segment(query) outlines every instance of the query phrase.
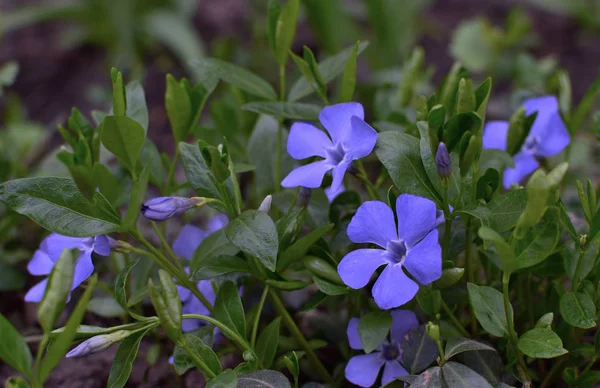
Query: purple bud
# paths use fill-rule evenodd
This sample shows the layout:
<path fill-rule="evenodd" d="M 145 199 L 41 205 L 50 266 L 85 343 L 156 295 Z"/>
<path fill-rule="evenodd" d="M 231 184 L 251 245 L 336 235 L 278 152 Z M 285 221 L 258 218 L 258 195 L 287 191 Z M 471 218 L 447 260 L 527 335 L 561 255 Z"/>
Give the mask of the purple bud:
<path fill-rule="evenodd" d="M 259 206 L 258 211 L 261 211 L 267 213 L 270 211 L 272 204 L 272 197 L 271 195 L 267 195 Z"/>
<path fill-rule="evenodd" d="M 311 198 L 312 190 L 309 188 L 305 187 L 301 187 L 299 191 L 298 197 L 297 200 L 297 205 L 301 207 L 307 207 L 309 203 Z"/>
<path fill-rule="evenodd" d="M 158 197 L 147 201 L 141 206 L 141 212 L 144 217 L 150 220 L 157 221 L 164 221 L 176 215 L 194 207 L 203 205 L 205 202 L 203 198 L 193 197 L 194 198 L 178 197 Z"/>
<path fill-rule="evenodd" d="M 451 161 L 450 156 L 446 147 L 444 143 L 440 142 L 437 150 L 435 158 L 436 162 L 436 167 L 439 175 L 443 178 L 447 178 L 451 173 Z"/>
<path fill-rule="evenodd" d="M 94 336 L 84 341 L 67 353 L 66 357 L 70 358 L 86 356 L 95 353 L 105 350 L 113 344 L 119 342 L 128 336 L 132 332 L 125 330 L 119 330 L 112 333 Z"/>

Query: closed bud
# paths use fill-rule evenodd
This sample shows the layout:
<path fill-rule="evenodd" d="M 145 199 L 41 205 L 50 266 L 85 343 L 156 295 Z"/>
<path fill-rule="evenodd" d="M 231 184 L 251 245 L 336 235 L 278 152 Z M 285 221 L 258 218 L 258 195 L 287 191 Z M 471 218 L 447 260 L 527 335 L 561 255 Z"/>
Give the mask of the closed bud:
<path fill-rule="evenodd" d="M 433 339 L 437 343 L 440 339 L 440 330 L 439 326 L 430 321 L 430 322 L 427 323 L 426 328 L 427 333 L 431 339 Z"/>
<path fill-rule="evenodd" d="M 523 106 L 516 111 L 510 119 L 509 123 L 509 127 L 507 135 L 507 144 L 506 151 L 511 155 L 516 154 L 521 148 L 527 134 L 525 132 L 526 130 L 525 125 L 526 111 Z"/>
<path fill-rule="evenodd" d="M 436 160 L 436 166 L 438 173 L 442 178 L 446 178 L 450 176 L 451 172 L 451 161 L 449 153 L 444 143 L 440 142 L 438 146 L 435 158 Z"/>
<path fill-rule="evenodd" d="M 176 215 L 186 211 L 194 207 L 198 207 L 204 205 L 206 202 L 204 198 L 196 197 L 189 198 L 183 197 L 158 197 L 147 201 L 141 206 L 141 212 L 144 217 L 150 220 L 157 221 L 164 221 Z"/>
<path fill-rule="evenodd" d="M 310 188 L 302 187 L 301 186 L 298 196 L 297 201 L 297 205 L 301 207 L 307 207 L 310 201 L 311 197 L 312 190 Z"/>
<path fill-rule="evenodd" d="M 119 330 L 112 333 L 100 335 L 89 338 L 67 353 L 66 357 L 70 358 L 86 356 L 91 354 L 100 352 L 104 350 L 127 337 L 132 332 L 125 330 Z"/>
<path fill-rule="evenodd" d="M 108 241 L 110 249 L 121 253 L 130 253 L 133 247 L 128 243 L 124 241 L 120 240 L 116 240 L 112 238 L 107 236 Z"/>
<path fill-rule="evenodd" d="M 272 205 L 272 197 L 271 195 L 267 195 L 263 200 L 259 207 L 258 206 L 258 211 L 263 211 L 261 212 L 269 213 L 270 210 Z"/>

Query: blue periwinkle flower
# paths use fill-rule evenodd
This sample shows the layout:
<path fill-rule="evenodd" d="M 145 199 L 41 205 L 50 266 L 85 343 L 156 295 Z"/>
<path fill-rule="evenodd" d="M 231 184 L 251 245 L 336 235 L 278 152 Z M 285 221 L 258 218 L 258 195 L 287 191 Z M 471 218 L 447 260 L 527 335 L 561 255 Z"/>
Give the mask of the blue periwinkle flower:
<path fill-rule="evenodd" d="M 504 188 L 508 188 L 514 183 L 519 183 L 522 179 L 536 170 L 540 166 L 536 158 L 554 156 L 561 152 L 570 142 L 570 137 L 567 129 L 560 116 L 558 102 L 555 96 L 544 96 L 527 100 L 523 103 L 527 116 L 537 112 L 537 116 L 525 141 L 520 151 L 514 155 L 514 161 L 515 167 L 505 169 L 503 179 Z M 509 123 L 505 121 L 491 121 L 485 126 L 483 138 L 483 147 L 506 150 Z"/>
<path fill-rule="evenodd" d="M 157 197 L 143 203 L 141 207 L 141 212 L 144 217 L 150 220 L 157 221 L 164 221 L 174 216 L 174 215 L 182 213 L 196 206 L 200 206 L 204 203 L 203 199 L 196 197 L 191 198 L 181 197 Z"/>
<path fill-rule="evenodd" d="M 293 124 L 288 139 L 287 150 L 294 159 L 300 160 L 315 156 L 319 156 L 324 159 L 296 168 L 282 181 L 281 185 L 287 188 L 301 186 L 311 188 L 320 188 L 325 173 L 332 170 L 333 180 L 331 188 L 334 192 L 338 190 L 343 180 L 344 174 L 353 161 L 365 157 L 371 153 L 377 140 L 377 132 L 364 121 L 364 111 L 362 105 L 358 103 L 343 103 L 323 108 L 320 113 L 319 120 L 330 136 L 309 123 L 298 122 Z"/>
<path fill-rule="evenodd" d="M 404 273 L 404 268 L 422 284 L 426 285 L 440 278 L 442 273 L 442 253 L 438 238 L 437 226 L 439 221 L 435 203 L 428 199 L 408 194 L 402 194 L 397 198 L 396 207 L 398 222 L 397 229 L 394 219 L 394 214 L 388 205 L 380 201 L 366 201 L 358 209 L 347 229 L 348 238 L 355 243 L 370 243 L 378 245 L 382 249 L 358 249 L 347 254 L 338 265 L 338 272 L 345 284 L 354 289 L 358 289 L 366 286 L 375 270 L 383 265 L 385 268 L 375 283 L 372 292 L 376 304 L 382 309 L 390 309 L 405 304 L 413 298 L 419 289 L 419 285 Z"/>
<path fill-rule="evenodd" d="M 92 251 L 103 256 L 109 256 L 111 247 L 111 239 L 104 235 L 94 237 L 84 238 L 69 237 L 53 233 L 43 240 L 39 248 L 34 254 L 27 267 L 29 272 L 33 275 L 37 276 L 50 274 L 55 264 L 59 259 L 62 252 L 66 249 L 78 249 L 80 253 L 75 264 L 73 280 L 71 290 L 74 289 L 91 276 L 94 270 L 94 266 L 92 262 Z M 43 298 L 48 280 L 47 278 L 31 288 L 25 296 L 25 301 L 30 302 L 40 302 Z"/>
<path fill-rule="evenodd" d="M 419 325 L 415 312 L 407 310 L 395 310 L 390 313 L 392 317 L 392 324 L 390 330 L 390 340 L 384 340 L 380 346 L 374 351 L 368 354 L 357 355 L 351 358 L 345 368 L 345 376 L 347 380 L 361 387 L 369 387 L 374 385 L 380 370 L 383 366 L 384 369 L 381 381 L 382 385 L 389 383 L 397 377 L 404 376 L 409 374 L 402 364 L 402 354 L 401 343 L 405 334 L 411 329 Z M 352 349 L 359 350 L 363 349 L 358 330 L 360 318 L 352 318 L 348 324 L 347 333 L 349 344 Z"/>

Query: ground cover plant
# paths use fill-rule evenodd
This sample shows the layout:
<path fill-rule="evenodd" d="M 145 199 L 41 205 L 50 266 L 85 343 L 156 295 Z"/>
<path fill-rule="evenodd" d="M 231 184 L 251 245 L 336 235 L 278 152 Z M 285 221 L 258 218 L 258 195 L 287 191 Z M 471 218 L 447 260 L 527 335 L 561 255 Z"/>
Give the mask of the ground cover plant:
<path fill-rule="evenodd" d="M 596 187 L 576 157 L 585 143 L 595 143 L 600 116 L 594 109 L 600 78 L 590 85 L 580 102 L 573 102 L 568 72 L 550 67 L 537 71 L 530 89 L 513 94 L 504 120 L 486 118 L 494 86 L 493 78 L 473 74 L 458 61 L 436 86 L 422 48 L 411 50 L 398 74 L 378 73 L 368 87 L 360 88 L 357 72 L 362 54 L 374 46 L 364 39 L 321 59 L 306 45 L 301 52 L 292 51 L 301 1 L 268 2 L 265 30 L 270 62 L 279 72 L 276 86 L 248 69 L 215 57 L 200 57 L 186 65 L 193 69 L 193 80 L 166 74 L 164 104 L 174 143 L 172 153 L 160 153 L 148 135 L 153 129 L 142 84 L 114 68 L 110 71 L 112 108 L 83 113 L 75 107 L 59 131 L 64 144 L 56 156 L 70 176 L 34 176 L 8 163 L 3 169 L 0 198 L 9 229 L 20 213 L 46 230 L 26 269 L 39 280 L 23 296 L 36 309 L 41 335 L 33 348 L 6 316 L 0 314 L 0 358 L 15 371 L 6 387 L 42 387 L 63 358 L 85 357 L 117 347 L 106 386 L 127 387 L 142 340 L 153 342 L 156 354 L 167 352 L 177 375 L 197 369 L 208 387 L 384 386 L 389 387 L 594 387 L 600 380 L 600 337 L 595 329 L 600 298 L 600 217 Z M 111 319 L 101 326 L 86 324 L 86 310 Z M 502 73 L 494 64 L 499 51 L 481 69 Z M 198 124 L 204 111 L 211 115 L 212 125 Z M 525 70 L 511 66 L 511 76 Z"/>

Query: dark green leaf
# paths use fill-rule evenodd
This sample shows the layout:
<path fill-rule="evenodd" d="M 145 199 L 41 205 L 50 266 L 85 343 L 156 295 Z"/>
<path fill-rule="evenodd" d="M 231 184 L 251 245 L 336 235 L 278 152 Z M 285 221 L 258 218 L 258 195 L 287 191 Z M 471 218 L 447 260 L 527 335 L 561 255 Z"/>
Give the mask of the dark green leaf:
<path fill-rule="evenodd" d="M 463 112 L 465 113 L 460 113 L 450 118 L 443 128 L 446 135 L 446 145 L 450 153 L 459 143 L 461 138 L 465 132 L 469 131 L 472 133 L 476 133 L 481 125 L 482 122 L 480 117 L 475 112 Z"/>
<path fill-rule="evenodd" d="M 495 349 L 483 343 L 472 340 L 465 338 L 459 338 L 453 337 L 448 339 L 446 343 L 445 354 L 446 360 L 460 353 L 465 352 L 471 351 L 484 350 L 495 351 Z"/>
<path fill-rule="evenodd" d="M 143 146 L 141 151 L 138 166 L 139 170 L 143 169 L 139 167 L 140 164 L 147 167 L 149 171 L 149 178 L 150 182 L 159 187 L 163 185 L 165 180 L 163 167 L 160 154 L 156 146 L 150 139 L 146 138 Z"/>
<path fill-rule="evenodd" d="M 478 286 L 473 283 L 468 283 L 468 290 L 470 302 L 478 321 L 485 330 L 492 335 L 498 337 L 507 337 L 508 333 L 506 317 L 504 310 L 503 297 L 501 293 L 494 288 L 483 286 Z M 509 314 L 513 315 L 512 306 Z"/>
<path fill-rule="evenodd" d="M 274 55 L 275 55 L 276 51 L 276 34 L 277 22 L 279 19 L 279 15 L 281 11 L 281 5 L 279 0 L 269 0 L 267 12 L 267 34 L 269 45 Z"/>
<path fill-rule="evenodd" d="M 222 370 L 219 358 L 213 350 L 208 346 L 198 337 L 192 334 L 185 334 L 184 339 L 187 343 L 186 349 L 192 352 L 198 357 L 203 360 L 205 364 L 215 375 L 219 375 Z M 192 363 L 193 361 L 198 369 L 201 366 L 195 363 L 196 357 L 191 357 Z"/>
<path fill-rule="evenodd" d="M 199 259 L 195 264 L 193 275 L 194 280 L 212 279 L 219 276 L 231 273 L 249 273 L 250 269 L 247 263 L 242 259 L 236 256 L 222 255 L 209 257 L 198 255 Z"/>
<path fill-rule="evenodd" d="M 313 276 L 313 280 L 316 286 L 319 290 L 327 295 L 343 295 L 348 293 L 352 290 L 349 287 L 343 286 L 322 278 L 318 276 Z"/>
<path fill-rule="evenodd" d="M 503 364 L 499 354 L 496 352 L 485 350 L 471 350 L 473 351 L 463 352 L 456 356 L 457 360 L 462 364 L 470 368 L 490 382 L 498 381 L 503 371 Z"/>
<path fill-rule="evenodd" d="M 67 178 L 45 177 L 41 178 L 28 178 L 9 181 L 0 185 L 0 200 L 13 210 L 30 218 L 43 227 L 59 234 L 76 237 L 89 237 L 118 231 L 120 226 L 120 218 L 106 199 L 99 193 L 95 193 L 93 202 L 89 202 L 79 192 L 74 182 Z"/>
<path fill-rule="evenodd" d="M 110 370 L 109 377 L 107 383 L 107 388 L 121 388 L 125 386 L 133 368 L 133 364 L 136 358 L 141 340 L 148 333 L 149 329 L 140 330 L 131 334 L 124 339 L 119 346 L 113 360 Z"/>
<path fill-rule="evenodd" d="M 428 315 L 433 316 L 439 313 L 441 306 L 441 294 L 439 290 L 426 287 L 422 287 L 420 291 L 417 295 L 417 301 L 421 307 Z"/>
<path fill-rule="evenodd" d="M 253 112 L 286 119 L 292 119 L 312 121 L 318 120 L 319 112 L 321 111 L 321 107 L 316 105 L 301 103 L 279 102 L 251 102 L 242 106 L 242 109 Z"/>
<path fill-rule="evenodd" d="M 280 324 L 281 318 L 279 316 L 263 329 L 257 341 L 255 351 L 258 358 L 261 364 L 264 368 L 270 368 L 275 358 L 279 342 L 280 334 Z"/>
<path fill-rule="evenodd" d="M 592 299 L 587 294 L 578 292 L 567 292 L 561 296 L 559 305 L 561 314 L 564 320 L 571 325 L 579 328 L 588 329 L 596 326 L 595 318 L 596 312 L 596 307 Z"/>
<path fill-rule="evenodd" d="M 419 147 L 421 159 L 427 176 L 435 191 L 436 196 L 441 197 L 442 188 L 436 162 L 435 155 L 432 151 L 432 140 L 429 135 L 429 128 L 427 122 L 421 121 L 416 124 L 420 135 Z"/>
<path fill-rule="evenodd" d="M 237 388 L 237 374 L 233 371 L 228 369 L 224 371 L 214 378 L 208 381 L 206 388 Z"/>
<path fill-rule="evenodd" d="M 597 96 L 600 92 L 600 75 L 598 75 L 594 81 L 587 90 L 585 94 L 575 109 L 572 115 L 568 126 L 570 134 L 573 135 L 576 131 L 580 129 L 585 120 L 593 106 Z"/>
<path fill-rule="evenodd" d="M 552 254 L 558 242 L 560 235 L 558 215 L 558 210 L 552 208 L 547 210 L 546 214 L 542 222 L 529 230 L 523 239 L 517 241 L 515 245 L 515 251 L 517 255 L 517 265 L 519 269 L 531 267 L 543 261 Z"/>
<path fill-rule="evenodd" d="M 19 290 L 23 289 L 25 285 L 26 278 L 24 272 L 18 269 L 6 264 L 0 262 L 0 292 Z"/>
<path fill-rule="evenodd" d="M 563 348 L 562 341 L 558 335 L 550 329 L 539 328 L 535 328 L 528 331 L 519 338 L 518 345 L 519 349 L 526 355 L 533 358 L 553 358 L 567 353 L 567 350 Z"/>
<path fill-rule="evenodd" d="M 96 162 L 93 167 L 91 179 L 93 183 L 112 205 L 118 200 L 121 195 L 120 186 L 119 182 L 115 176 L 111 173 L 109 169 L 102 164 L 98 162 Z"/>
<path fill-rule="evenodd" d="M 357 42 L 354 47 L 351 54 L 346 63 L 342 76 L 338 101 L 340 103 L 352 101 L 356 84 L 357 72 L 357 59 L 360 42 Z"/>
<path fill-rule="evenodd" d="M 173 353 L 173 364 L 178 375 L 183 375 L 188 369 L 196 367 L 189 353 L 182 347 L 176 346 Z M 204 345 L 213 346 L 214 342 L 214 326 L 210 325 L 206 325 L 185 334 L 187 335 L 197 337 Z"/>
<path fill-rule="evenodd" d="M 122 165 L 131 171 L 134 171 L 143 145 L 145 140 L 145 132 L 142 126 L 136 121 L 128 117 L 122 116 L 106 116 L 102 124 L 102 142 L 107 149 L 115 155 Z"/>
<path fill-rule="evenodd" d="M 244 375 L 238 377 L 238 383 L 237 388 L 291 388 L 290 382 L 282 373 L 271 370 L 262 370 L 256 372 Z"/>
<path fill-rule="evenodd" d="M 232 257 L 240 251 L 227 238 L 223 229 L 211 233 L 207 238 L 206 237 L 198 247 L 195 252 L 190 265 L 191 274 L 194 279 L 199 280 L 217 272 L 235 268 L 242 269 L 243 265 L 237 260 Z"/>
<path fill-rule="evenodd" d="M 426 334 L 426 325 L 421 325 L 410 330 L 405 334 L 402 342 L 401 343 L 403 366 L 412 374 L 419 373 L 429 366 L 438 356 L 438 349 L 436 343 Z"/>
<path fill-rule="evenodd" d="M 276 227 L 271 218 L 264 212 L 253 210 L 248 210 L 229 223 L 225 229 L 225 233 L 230 242 L 242 251 L 258 258 L 265 266 L 268 270 L 275 271 L 279 244 Z"/>
<path fill-rule="evenodd" d="M 135 319 L 140 320 L 144 318 L 137 314 L 130 311 L 128 307 L 127 296 L 127 280 L 130 272 L 138 263 L 140 259 L 139 258 L 131 262 L 122 269 L 115 280 L 114 290 L 115 292 L 115 299 L 124 310 L 129 312 L 130 315 Z"/>
<path fill-rule="evenodd" d="M 481 376 L 471 369 L 461 364 L 450 361 L 442 366 L 442 373 L 444 381 L 448 388 L 457 388 L 472 387 L 491 388 L 492 386 Z"/>
<path fill-rule="evenodd" d="M 30 349 L 22 336 L 10 322 L 0 313 L 0 332 L 2 333 L 3 339 L 0 343 L 0 359 L 14 369 L 22 373 L 31 380 L 32 374 L 32 357 Z"/>
<path fill-rule="evenodd" d="M 216 296 L 213 313 L 213 317 L 234 331 L 242 338 L 246 338 L 246 326 L 244 310 L 237 288 L 231 281 L 227 281 L 220 286 Z"/>
<path fill-rule="evenodd" d="M 304 257 L 312 245 L 316 243 L 319 239 L 333 228 L 334 224 L 329 224 L 318 227 L 305 236 L 295 242 L 283 252 L 281 253 L 277 264 L 278 270 L 280 270 L 297 261 Z"/>
<path fill-rule="evenodd" d="M 370 353 L 378 347 L 386 338 L 390 330 L 392 323 L 392 317 L 387 311 L 373 311 L 362 316 L 359 322 L 358 331 L 365 353 Z"/>
<path fill-rule="evenodd" d="M 166 79 L 165 106 L 175 141 L 180 142 L 185 140 L 191 128 L 192 114 L 192 103 L 184 82 L 178 82 L 171 74 L 167 74 Z"/>
<path fill-rule="evenodd" d="M 193 145 L 185 143 L 179 143 L 182 164 L 188 181 L 197 194 L 202 197 L 221 199 L 220 193 L 217 187 L 217 183 L 204 158 L 197 145 Z"/>
<path fill-rule="evenodd" d="M 54 266 L 48 280 L 43 298 L 38 307 L 38 319 L 46 334 L 52 331 L 56 322 L 63 311 L 70 293 L 73 279 L 75 260 L 74 254 L 70 249 L 65 249 L 60 255 L 58 262 Z"/>
<path fill-rule="evenodd" d="M 6 388 L 30 388 L 29 382 L 21 377 L 17 376 L 12 376 L 7 379 L 4 386 Z M 2 91 L 0 87 L 0 96 Z"/>
<path fill-rule="evenodd" d="M 310 297 L 310 298 L 301 309 L 300 312 L 305 312 L 310 311 L 314 309 L 324 302 L 326 298 L 327 300 L 328 295 L 323 292 L 319 291 L 318 291 Z"/>

